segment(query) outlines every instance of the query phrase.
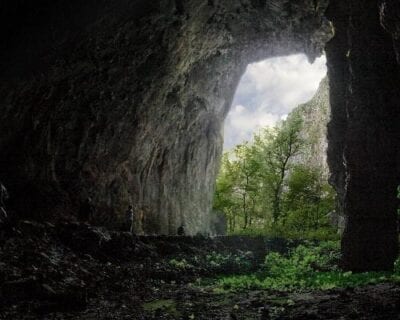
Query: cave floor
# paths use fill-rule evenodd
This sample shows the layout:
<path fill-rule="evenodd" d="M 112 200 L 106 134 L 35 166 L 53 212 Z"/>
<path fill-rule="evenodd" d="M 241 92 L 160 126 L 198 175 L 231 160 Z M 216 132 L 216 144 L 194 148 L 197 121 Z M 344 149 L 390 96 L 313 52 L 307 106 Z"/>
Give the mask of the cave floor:
<path fill-rule="evenodd" d="M 289 319 L 400 319 L 400 285 L 386 283 L 351 289 L 336 289 L 293 293 L 268 290 L 245 290 L 234 292 L 217 292 L 210 286 L 199 286 L 199 280 L 239 272 L 229 263 L 210 268 L 206 258 L 212 252 L 225 252 L 232 249 L 220 240 L 158 237 L 147 240 L 133 237 L 126 233 L 114 232 L 79 224 L 65 224 L 57 226 L 26 221 L 1 235 L 0 250 L 0 319 Z M 246 250 L 250 261 L 256 265 L 259 261 L 257 253 L 250 254 L 244 238 L 238 242 L 238 254 Z M 199 266 L 188 268 L 194 256 Z"/>
<path fill-rule="evenodd" d="M 251 290 L 233 293 L 215 293 L 211 290 L 194 288 L 177 284 L 159 286 L 157 291 L 145 302 L 134 299 L 135 293 L 127 291 L 103 300 L 93 300 L 85 311 L 75 315 L 78 319 L 193 319 L 400 319 L 400 287 L 389 284 L 375 285 L 353 290 L 339 289 L 322 292 L 289 293 Z M 60 313 L 60 319 L 64 318 Z"/>

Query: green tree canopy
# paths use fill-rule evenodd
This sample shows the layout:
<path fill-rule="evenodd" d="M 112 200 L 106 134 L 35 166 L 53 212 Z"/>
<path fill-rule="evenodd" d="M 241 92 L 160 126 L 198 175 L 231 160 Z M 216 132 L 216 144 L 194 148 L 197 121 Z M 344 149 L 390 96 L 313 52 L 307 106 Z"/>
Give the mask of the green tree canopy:
<path fill-rule="evenodd" d="M 303 139 L 303 123 L 300 114 L 293 113 L 286 121 L 282 121 L 275 128 L 264 128 L 254 135 L 252 142 L 246 142 L 237 146 L 231 151 L 223 155 L 214 198 L 214 209 L 222 212 L 227 216 L 228 228 L 231 233 L 256 230 L 272 231 L 276 233 L 306 233 L 312 230 L 324 229 L 328 228 L 326 214 L 334 209 L 334 193 L 321 173 L 322 169 L 318 167 L 314 167 L 307 162 L 308 142 Z"/>

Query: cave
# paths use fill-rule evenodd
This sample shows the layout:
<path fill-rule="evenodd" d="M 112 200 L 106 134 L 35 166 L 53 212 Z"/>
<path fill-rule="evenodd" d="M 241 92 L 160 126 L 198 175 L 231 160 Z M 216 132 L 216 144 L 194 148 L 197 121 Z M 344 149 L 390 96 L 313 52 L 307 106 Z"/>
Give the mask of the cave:
<path fill-rule="evenodd" d="M 140 213 L 142 233 L 150 235 L 174 234 L 180 224 L 185 223 L 189 234 L 208 233 L 209 215 L 215 178 L 222 150 L 223 121 L 229 110 L 236 87 L 247 65 L 268 58 L 304 52 L 311 62 L 325 51 L 327 58 L 332 118 L 328 128 L 328 160 L 331 171 L 331 182 L 338 192 L 338 206 L 347 218 L 342 243 L 344 268 L 355 271 L 392 269 L 397 253 L 397 187 L 400 181 L 399 122 L 400 5 L 394 0 L 378 1 L 277 0 L 271 1 L 254 0 L 128 1 L 47 1 L 12 0 L 1 3 L 1 36 L 3 47 L 1 54 L 0 115 L 0 179 L 11 191 L 10 205 L 21 217 L 55 221 L 75 216 L 80 204 L 90 195 L 99 213 L 99 223 L 110 226 L 115 224 L 131 202 Z"/>

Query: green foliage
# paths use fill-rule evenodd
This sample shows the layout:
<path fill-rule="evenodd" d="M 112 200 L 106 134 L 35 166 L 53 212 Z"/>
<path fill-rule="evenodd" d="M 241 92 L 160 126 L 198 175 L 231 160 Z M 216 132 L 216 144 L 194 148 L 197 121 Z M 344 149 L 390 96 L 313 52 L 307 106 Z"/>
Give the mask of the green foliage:
<path fill-rule="evenodd" d="M 268 277 L 279 278 L 283 277 L 288 279 L 290 283 L 295 283 L 297 279 L 311 277 L 315 271 L 337 271 L 337 264 L 339 260 L 339 246 L 337 242 L 325 242 L 318 246 L 310 246 L 300 245 L 291 251 L 287 257 L 274 252 L 267 255 L 265 261 L 265 273 Z"/>
<path fill-rule="evenodd" d="M 261 195 L 259 192 L 259 173 L 261 169 L 260 163 L 256 161 L 254 147 L 246 144 L 236 146 L 232 154 L 227 153 L 223 156 L 221 169 L 216 184 L 216 191 L 214 197 L 214 209 L 223 212 L 227 218 L 230 230 L 236 230 L 240 228 L 246 229 L 252 225 L 253 220 L 257 217 L 259 210 L 259 198 Z M 231 156 L 235 159 L 230 159 Z"/>
<path fill-rule="evenodd" d="M 340 256 L 338 242 L 331 241 L 324 242 L 317 246 L 310 245 L 301 245 L 294 249 L 286 256 L 274 252 L 267 255 L 265 261 L 264 268 L 260 273 L 242 276 L 225 277 L 219 280 L 217 284 L 219 288 L 224 290 L 255 289 L 293 290 L 314 289 L 330 289 L 338 287 L 354 287 L 363 285 L 389 281 L 400 282 L 400 259 L 396 260 L 394 273 L 382 272 L 373 272 L 359 273 L 343 272 L 339 269 L 337 264 Z"/>
<path fill-rule="evenodd" d="M 285 215 L 283 218 L 284 222 L 284 229 L 289 233 L 307 233 L 315 231 L 320 234 L 326 234 L 328 237 L 334 230 L 330 227 L 327 215 L 333 209 L 335 197 L 333 189 L 325 182 L 320 179 L 321 175 L 321 170 L 317 168 L 308 167 L 304 165 L 296 165 L 293 169 L 287 181 L 288 189 L 284 197 L 283 203 Z"/>
<path fill-rule="evenodd" d="M 253 253 L 250 251 L 243 251 L 239 250 L 233 253 L 231 252 L 221 252 L 211 251 L 206 254 L 197 255 L 182 257 L 176 257 L 167 261 L 168 265 L 173 269 L 181 270 L 183 272 L 203 272 L 215 274 L 220 274 L 247 273 L 253 271 L 255 266 L 254 261 L 255 261 Z"/>
<path fill-rule="evenodd" d="M 252 265 L 250 261 L 251 261 L 250 257 L 252 254 L 252 252 L 241 252 L 237 254 L 223 254 L 212 251 L 211 253 L 206 256 L 206 261 L 209 267 L 213 269 L 235 269 L 239 271 L 245 271 L 250 269 Z"/>
<path fill-rule="evenodd" d="M 301 138 L 302 122 L 300 115 L 294 113 L 286 120 L 273 129 L 265 128 L 255 135 L 252 143 L 246 143 L 239 145 L 231 152 L 224 154 L 214 196 L 214 209 L 225 214 L 228 222 L 228 229 L 231 234 L 252 234 L 274 235 L 282 237 L 301 238 L 332 239 L 336 238 L 336 231 L 329 224 L 327 214 L 334 210 L 334 200 L 335 194 L 322 173 L 323 169 L 307 164 L 307 142 Z"/>

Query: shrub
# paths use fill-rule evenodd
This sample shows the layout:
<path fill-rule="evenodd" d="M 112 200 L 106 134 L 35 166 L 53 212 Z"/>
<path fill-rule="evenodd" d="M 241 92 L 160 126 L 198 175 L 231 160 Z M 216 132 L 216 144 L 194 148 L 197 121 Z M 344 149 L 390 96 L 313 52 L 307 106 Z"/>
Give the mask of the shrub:
<path fill-rule="evenodd" d="M 236 254 L 224 254 L 218 253 L 213 251 L 206 256 L 206 261 L 209 266 L 213 269 L 223 269 L 240 271 L 244 271 L 249 270 L 252 266 L 251 262 L 253 259 L 252 252 L 240 252 Z"/>
<path fill-rule="evenodd" d="M 344 272 L 339 269 L 338 264 L 340 256 L 339 243 L 334 241 L 329 241 L 316 246 L 311 244 L 305 245 L 301 245 L 290 251 L 287 256 L 274 252 L 271 253 L 266 256 L 263 270 L 259 273 L 242 276 L 226 277 L 219 280 L 218 283 L 219 288 L 226 290 L 247 289 L 265 289 L 288 290 L 317 289 L 331 289 L 337 287 L 352 287 L 389 281 L 400 282 L 400 259 L 396 260 L 394 272 L 390 273 L 386 272 L 374 272 L 358 273 Z"/>

